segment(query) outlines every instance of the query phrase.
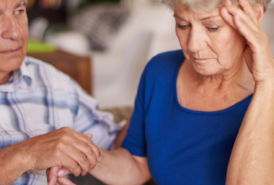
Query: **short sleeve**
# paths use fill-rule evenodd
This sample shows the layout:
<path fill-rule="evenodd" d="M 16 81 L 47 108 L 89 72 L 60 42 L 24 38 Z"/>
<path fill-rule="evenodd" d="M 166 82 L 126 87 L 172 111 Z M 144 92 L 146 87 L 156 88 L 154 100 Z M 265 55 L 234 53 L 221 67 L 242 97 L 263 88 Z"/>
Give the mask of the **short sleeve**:
<path fill-rule="evenodd" d="M 133 155 L 142 157 L 146 157 L 147 154 L 146 149 L 145 127 L 144 118 L 145 117 L 144 112 L 145 107 L 144 109 L 145 102 L 144 104 L 145 98 L 145 83 L 146 77 L 145 72 L 144 72 L 141 78 L 138 89 L 137 95 L 135 100 L 135 104 L 133 114 L 131 118 L 129 127 L 127 131 L 127 134 L 122 145 L 122 147 L 126 149 Z"/>

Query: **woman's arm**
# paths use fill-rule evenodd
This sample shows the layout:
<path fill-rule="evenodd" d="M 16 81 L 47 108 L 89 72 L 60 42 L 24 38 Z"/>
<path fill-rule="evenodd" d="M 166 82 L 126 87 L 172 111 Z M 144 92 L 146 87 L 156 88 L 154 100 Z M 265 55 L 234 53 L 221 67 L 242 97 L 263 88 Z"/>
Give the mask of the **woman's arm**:
<path fill-rule="evenodd" d="M 107 184 L 132 185 L 139 185 L 144 183 L 150 179 L 151 177 L 148 166 L 147 159 L 148 158 L 133 156 L 125 149 L 121 148 L 120 149 L 110 152 L 102 149 L 102 160 L 94 169 L 90 171 L 91 174 L 103 182 Z"/>
<path fill-rule="evenodd" d="M 252 100 L 244 118 L 243 122 L 234 145 L 229 164 L 227 174 L 227 185 L 267 185 L 274 184 L 274 80 L 269 86 L 261 87 L 256 87 Z"/>
<path fill-rule="evenodd" d="M 260 29 L 260 26 L 264 12 L 262 3 L 254 7 L 246 0 L 239 0 L 240 7 L 232 5 L 231 3 L 227 2 L 225 6 L 221 11 L 222 17 L 245 37 L 247 41 L 247 46 L 244 52 L 245 59 L 255 81 L 255 89 L 254 94 L 243 121 L 237 137 L 231 154 L 230 161 L 228 166 L 226 184 L 229 185 L 267 185 L 274 184 L 274 62 L 267 35 Z"/>
<path fill-rule="evenodd" d="M 148 166 L 147 159 L 148 158 L 133 156 L 125 149 L 121 148 L 110 152 L 103 149 L 101 149 L 101 153 L 102 159 L 94 168 L 90 170 L 90 174 L 94 176 L 106 184 L 111 185 L 138 185 L 143 184 L 151 178 Z M 58 172 L 59 168 L 58 167 L 54 167 L 47 170 L 47 174 L 49 185 L 54 185 L 57 183 L 61 185 L 74 185 L 65 175 L 70 173 L 67 169 L 62 169 L 62 173 Z"/>

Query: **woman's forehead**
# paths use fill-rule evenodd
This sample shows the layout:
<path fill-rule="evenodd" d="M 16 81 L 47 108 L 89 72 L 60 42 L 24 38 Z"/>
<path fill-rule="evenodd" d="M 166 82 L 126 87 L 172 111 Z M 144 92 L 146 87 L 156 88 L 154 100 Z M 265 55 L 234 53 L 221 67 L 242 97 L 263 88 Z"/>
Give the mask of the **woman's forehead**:
<path fill-rule="evenodd" d="M 205 20 L 212 19 L 220 17 L 219 9 L 215 9 L 210 12 L 199 12 L 199 13 L 192 11 L 188 9 L 182 8 L 176 8 L 174 11 L 174 17 L 179 19 L 186 20 L 186 21 L 191 18 L 203 21 Z"/>

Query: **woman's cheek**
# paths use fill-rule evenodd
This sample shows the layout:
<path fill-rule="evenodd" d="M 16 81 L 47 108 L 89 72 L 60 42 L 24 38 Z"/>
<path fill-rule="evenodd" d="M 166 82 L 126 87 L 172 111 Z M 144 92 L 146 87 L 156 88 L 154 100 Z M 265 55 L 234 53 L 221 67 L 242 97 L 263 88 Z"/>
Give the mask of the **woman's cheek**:
<path fill-rule="evenodd" d="M 181 32 L 183 31 L 176 29 L 176 34 L 180 45 L 184 53 L 187 52 L 187 43 L 188 39 L 187 38 L 187 34 Z"/>

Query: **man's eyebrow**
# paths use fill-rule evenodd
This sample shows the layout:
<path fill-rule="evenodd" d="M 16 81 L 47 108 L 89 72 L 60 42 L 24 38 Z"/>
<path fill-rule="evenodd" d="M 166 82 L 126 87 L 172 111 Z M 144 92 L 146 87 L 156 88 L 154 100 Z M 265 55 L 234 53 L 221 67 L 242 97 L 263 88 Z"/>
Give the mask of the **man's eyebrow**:
<path fill-rule="evenodd" d="M 23 6 L 27 6 L 27 2 L 28 4 L 27 0 L 25 0 L 21 1 L 21 2 L 17 4 L 15 8 L 17 8 Z"/>
<path fill-rule="evenodd" d="M 206 17 L 199 19 L 202 21 L 207 20 L 212 18 L 219 17 L 219 15 L 215 15 L 207 17 Z M 175 14 L 174 13 L 174 17 L 175 17 L 183 21 L 187 21 L 185 19 Z"/>

